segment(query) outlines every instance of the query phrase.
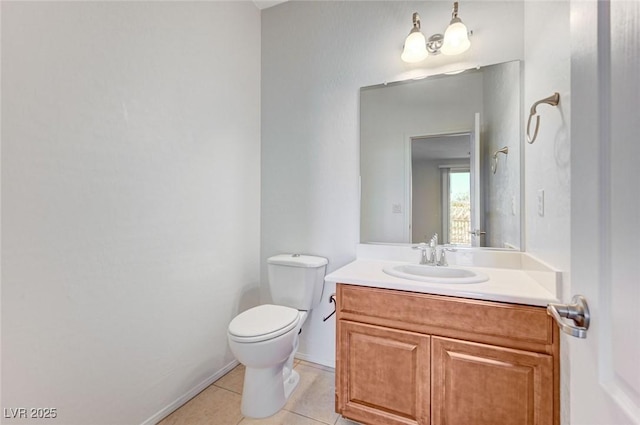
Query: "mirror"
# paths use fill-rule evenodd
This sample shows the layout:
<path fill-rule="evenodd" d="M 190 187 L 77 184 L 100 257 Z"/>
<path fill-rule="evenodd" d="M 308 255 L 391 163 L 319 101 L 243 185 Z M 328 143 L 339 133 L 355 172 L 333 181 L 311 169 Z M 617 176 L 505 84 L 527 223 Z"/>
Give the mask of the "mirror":
<path fill-rule="evenodd" d="M 521 62 L 515 61 L 470 70 L 454 75 L 444 75 L 362 88 L 360 93 L 361 169 L 361 243 L 418 243 L 428 241 L 434 233 L 438 233 L 440 242 L 464 246 L 487 247 L 519 250 L 521 246 L 522 141 L 521 108 Z"/>

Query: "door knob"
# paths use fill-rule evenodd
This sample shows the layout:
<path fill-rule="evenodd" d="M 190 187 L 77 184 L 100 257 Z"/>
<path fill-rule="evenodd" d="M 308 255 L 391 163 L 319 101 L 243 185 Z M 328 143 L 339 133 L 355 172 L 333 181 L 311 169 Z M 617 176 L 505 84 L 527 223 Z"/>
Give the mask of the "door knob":
<path fill-rule="evenodd" d="M 590 322 L 590 315 L 587 302 L 584 296 L 580 295 L 575 295 L 572 299 L 570 304 L 559 304 L 549 303 L 547 306 L 547 311 L 555 320 L 562 331 L 572 336 L 579 338 L 586 338 Z M 563 318 L 571 319 L 576 325 L 566 323 Z"/>

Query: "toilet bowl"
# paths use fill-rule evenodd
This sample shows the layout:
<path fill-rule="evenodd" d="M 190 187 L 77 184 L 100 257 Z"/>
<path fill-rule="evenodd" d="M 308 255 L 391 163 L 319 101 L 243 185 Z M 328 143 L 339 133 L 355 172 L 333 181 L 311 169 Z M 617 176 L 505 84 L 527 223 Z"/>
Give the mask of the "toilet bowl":
<path fill-rule="evenodd" d="M 228 335 L 230 349 L 238 361 L 246 366 L 241 408 L 243 415 L 252 418 L 261 418 L 273 415 L 282 408 L 299 382 L 299 374 L 293 370 L 293 362 L 298 343 L 298 334 L 308 314 L 285 306 L 264 305 L 248 310 L 235 318 L 230 325 Z"/>
<path fill-rule="evenodd" d="M 234 318 L 228 326 L 228 341 L 231 351 L 239 362 L 245 366 L 245 374 L 241 408 L 243 415 L 252 418 L 263 418 L 273 415 L 281 409 L 298 384 L 300 376 L 293 368 L 294 356 L 298 347 L 298 336 L 311 308 L 318 304 L 324 281 L 324 270 L 327 263 L 326 259 L 319 257 L 286 254 L 268 258 L 269 282 L 275 304 L 264 304 L 245 311 Z"/>

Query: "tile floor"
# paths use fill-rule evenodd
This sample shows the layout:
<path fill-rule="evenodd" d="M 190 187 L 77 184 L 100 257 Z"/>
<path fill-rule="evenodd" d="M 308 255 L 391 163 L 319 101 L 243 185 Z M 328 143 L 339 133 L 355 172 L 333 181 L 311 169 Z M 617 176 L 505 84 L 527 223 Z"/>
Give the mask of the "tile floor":
<path fill-rule="evenodd" d="M 334 370 L 323 366 L 308 362 L 296 360 L 294 368 L 300 373 L 300 383 L 283 409 L 272 417 L 257 420 L 243 417 L 240 410 L 241 398 L 244 375 L 244 367 L 240 365 L 221 378 L 159 423 L 159 425 L 317 425 L 357 425 L 357 423 L 343 418 L 334 412 Z"/>

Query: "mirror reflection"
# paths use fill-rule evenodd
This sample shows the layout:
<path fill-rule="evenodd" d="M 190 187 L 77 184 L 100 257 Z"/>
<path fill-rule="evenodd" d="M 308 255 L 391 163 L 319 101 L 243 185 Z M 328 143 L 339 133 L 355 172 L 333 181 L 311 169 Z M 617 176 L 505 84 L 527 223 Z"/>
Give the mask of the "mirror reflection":
<path fill-rule="evenodd" d="M 521 138 L 520 61 L 516 61 L 485 67 L 455 75 L 440 75 L 418 80 L 361 88 L 361 243 L 416 243 L 428 241 L 437 232 L 440 242 L 465 246 L 520 249 L 521 241 Z"/>

